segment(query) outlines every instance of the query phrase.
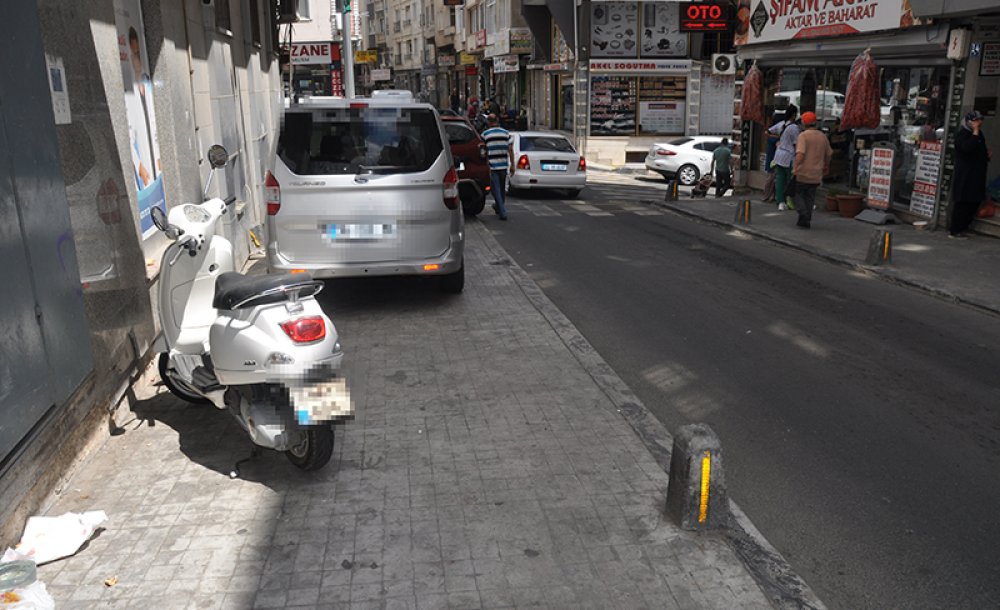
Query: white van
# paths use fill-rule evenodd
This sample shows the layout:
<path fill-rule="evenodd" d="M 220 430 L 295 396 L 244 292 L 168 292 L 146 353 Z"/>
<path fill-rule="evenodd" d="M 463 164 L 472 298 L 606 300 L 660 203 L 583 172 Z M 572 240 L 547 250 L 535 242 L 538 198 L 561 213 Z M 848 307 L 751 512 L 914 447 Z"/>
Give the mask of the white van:
<path fill-rule="evenodd" d="M 385 275 L 439 275 L 445 292 L 458 293 L 464 288 L 464 222 L 458 190 L 458 176 L 439 116 L 432 106 L 401 95 L 367 98 L 313 100 L 291 106 L 284 111 L 276 156 L 265 181 L 268 237 L 267 254 L 269 269 L 275 272 L 305 270 L 318 278 Z"/>

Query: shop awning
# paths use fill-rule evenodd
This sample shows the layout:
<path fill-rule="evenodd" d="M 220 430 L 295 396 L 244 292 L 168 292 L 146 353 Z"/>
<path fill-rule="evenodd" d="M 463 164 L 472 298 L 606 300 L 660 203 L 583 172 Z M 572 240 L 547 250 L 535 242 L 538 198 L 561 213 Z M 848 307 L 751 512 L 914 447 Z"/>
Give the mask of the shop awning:
<path fill-rule="evenodd" d="M 575 1 L 569 2 L 565 0 L 546 0 L 546 5 L 567 43 L 573 48 L 575 41 L 575 32 L 574 27 L 575 17 Z"/>
<path fill-rule="evenodd" d="M 873 35 L 862 35 L 832 39 L 806 39 L 754 45 L 745 45 L 738 48 L 737 53 L 740 60 L 758 60 L 762 65 L 781 66 L 804 66 L 850 64 L 861 51 L 869 47 L 879 66 L 912 65 L 918 61 L 923 65 L 946 65 L 951 63 L 945 56 L 948 37 L 948 27 L 945 23 L 931 26 L 892 31 Z"/>
<path fill-rule="evenodd" d="M 980 15 L 986 13 L 1000 13 L 1000 7 L 995 0 L 910 0 L 913 17 L 954 17 Z"/>

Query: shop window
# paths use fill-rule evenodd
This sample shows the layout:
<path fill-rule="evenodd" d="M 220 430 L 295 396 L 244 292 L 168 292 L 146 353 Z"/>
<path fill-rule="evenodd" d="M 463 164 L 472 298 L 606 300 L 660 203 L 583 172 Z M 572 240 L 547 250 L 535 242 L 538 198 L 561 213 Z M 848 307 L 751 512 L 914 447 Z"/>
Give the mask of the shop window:
<path fill-rule="evenodd" d="M 684 127 L 686 108 L 686 77 L 640 77 L 638 97 L 639 131 L 640 135 L 673 134 L 681 134 L 685 131 Z"/>
<path fill-rule="evenodd" d="M 636 78 L 623 76 L 594 76 L 591 80 L 591 135 L 634 135 L 636 130 Z"/>

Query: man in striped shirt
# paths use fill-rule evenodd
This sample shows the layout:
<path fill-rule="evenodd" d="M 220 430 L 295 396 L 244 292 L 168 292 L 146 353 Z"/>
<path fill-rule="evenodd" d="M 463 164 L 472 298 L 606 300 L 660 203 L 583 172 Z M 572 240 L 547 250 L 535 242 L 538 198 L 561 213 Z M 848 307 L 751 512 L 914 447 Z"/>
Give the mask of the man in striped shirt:
<path fill-rule="evenodd" d="M 488 128 L 481 133 L 486 144 L 490 169 L 491 190 L 495 201 L 493 208 L 501 220 L 507 220 L 507 211 L 505 205 L 505 188 L 507 173 L 512 163 L 511 139 L 508 131 L 499 126 L 498 119 L 495 114 L 489 114 L 488 119 Z"/>

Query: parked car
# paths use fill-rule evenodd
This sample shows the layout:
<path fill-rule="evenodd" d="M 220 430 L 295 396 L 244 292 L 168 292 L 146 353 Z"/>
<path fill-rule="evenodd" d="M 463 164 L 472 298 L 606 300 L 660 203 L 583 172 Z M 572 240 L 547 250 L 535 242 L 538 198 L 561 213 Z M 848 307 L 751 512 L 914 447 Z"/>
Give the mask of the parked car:
<path fill-rule="evenodd" d="M 557 133 L 533 131 L 511 133 L 514 165 L 508 173 L 508 191 L 520 189 L 561 189 L 567 191 L 571 197 L 576 197 L 586 184 L 586 161 L 567 138 Z"/>
<path fill-rule="evenodd" d="M 687 136 L 675 138 L 665 143 L 654 143 L 650 148 L 645 161 L 646 169 L 659 173 L 666 179 L 670 180 L 676 176 L 681 185 L 690 186 L 696 184 L 702 175 L 711 172 L 712 152 L 721 144 L 722 136 Z"/>
<path fill-rule="evenodd" d="M 473 217 L 483 210 L 490 187 L 490 172 L 488 163 L 486 146 L 480 135 L 466 118 L 455 116 L 441 116 L 454 161 L 458 169 L 460 194 L 464 213 Z"/>
<path fill-rule="evenodd" d="M 445 292 L 459 293 L 464 287 L 464 228 L 458 190 L 459 179 L 439 116 L 432 106 L 401 94 L 368 98 L 332 99 L 293 105 L 284 111 L 275 158 L 265 180 L 268 237 L 267 257 L 270 270 L 279 272 L 304 270 L 319 278 L 384 275 L 440 275 Z"/>

